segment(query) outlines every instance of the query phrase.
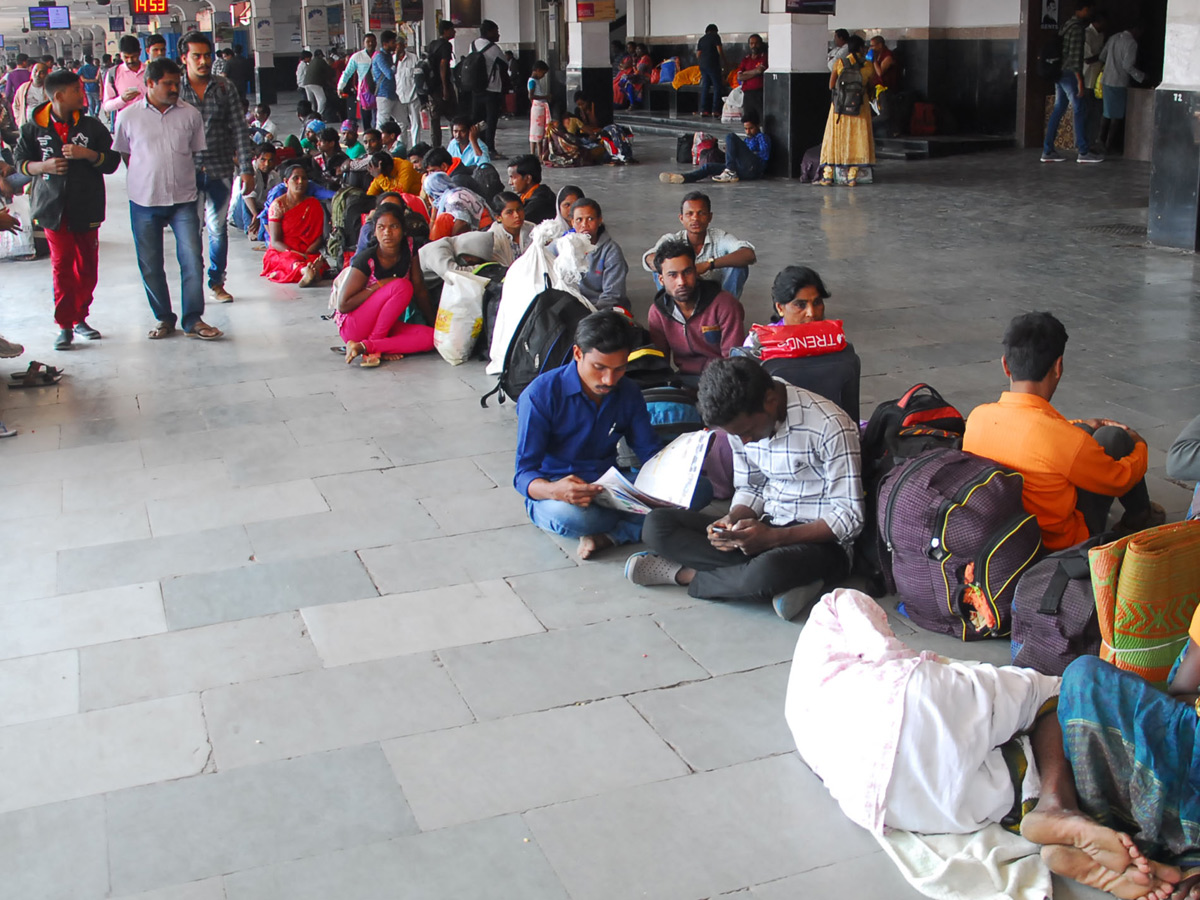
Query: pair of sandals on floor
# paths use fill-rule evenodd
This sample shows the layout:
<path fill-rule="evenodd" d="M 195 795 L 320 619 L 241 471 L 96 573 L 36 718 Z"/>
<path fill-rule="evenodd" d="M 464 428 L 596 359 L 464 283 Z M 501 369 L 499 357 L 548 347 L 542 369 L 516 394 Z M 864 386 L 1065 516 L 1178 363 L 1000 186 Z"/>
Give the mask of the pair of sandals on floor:
<path fill-rule="evenodd" d="M 183 332 L 187 336 L 205 340 L 213 340 L 223 336 L 223 332 L 213 326 L 207 324 L 199 320 L 194 326 L 192 330 Z M 154 328 L 148 334 L 149 340 L 157 340 L 169 337 L 178 330 L 174 324 L 159 320 Z"/>

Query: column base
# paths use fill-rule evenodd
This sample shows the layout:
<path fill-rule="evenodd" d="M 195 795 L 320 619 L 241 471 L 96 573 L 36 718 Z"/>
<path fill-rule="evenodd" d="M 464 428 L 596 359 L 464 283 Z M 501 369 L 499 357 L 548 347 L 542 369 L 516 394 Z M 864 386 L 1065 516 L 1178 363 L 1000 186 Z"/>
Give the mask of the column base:
<path fill-rule="evenodd" d="M 1148 220 L 1148 237 L 1151 244 L 1192 251 L 1200 250 L 1200 89 L 1160 88 L 1156 92 L 1154 107 L 1154 132 Z"/>
<path fill-rule="evenodd" d="M 613 78 L 611 67 L 568 67 L 566 74 L 566 106 L 569 111 L 574 105 L 573 95 L 577 91 L 583 91 L 594 104 L 598 121 L 603 125 L 611 124 L 613 120 L 612 86 Z"/>
<path fill-rule="evenodd" d="M 768 164 L 768 173 L 774 176 L 793 178 L 799 177 L 803 157 L 806 150 L 821 143 L 830 102 L 829 77 L 828 72 L 808 73 L 774 73 L 767 71 L 764 87 L 764 105 L 763 128 L 771 138 L 771 158 Z"/>

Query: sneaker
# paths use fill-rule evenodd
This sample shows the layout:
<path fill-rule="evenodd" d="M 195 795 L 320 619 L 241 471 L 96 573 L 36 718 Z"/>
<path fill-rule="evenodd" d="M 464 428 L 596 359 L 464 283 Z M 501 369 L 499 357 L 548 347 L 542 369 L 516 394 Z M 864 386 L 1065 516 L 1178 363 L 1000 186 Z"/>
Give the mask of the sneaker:
<path fill-rule="evenodd" d="M 229 303 L 234 301 L 234 297 L 229 293 L 223 285 L 217 285 L 210 288 L 210 297 L 214 303 Z"/>
<path fill-rule="evenodd" d="M 59 350 L 68 350 L 72 348 L 73 340 L 73 332 L 69 329 L 61 329 L 54 343 L 54 349 Z"/>
<path fill-rule="evenodd" d="M 100 332 L 89 325 L 85 321 L 79 323 L 74 326 L 74 333 L 77 334 L 87 340 L 99 340 L 102 336 Z"/>
<path fill-rule="evenodd" d="M 659 179 L 661 183 L 677 184 L 685 183 L 682 174 L 665 172 L 660 174 Z"/>
<path fill-rule="evenodd" d="M 1079 155 L 1076 161 L 1081 164 L 1096 163 L 1104 162 L 1104 156 L 1094 151 L 1089 151 L 1088 153 Z"/>
<path fill-rule="evenodd" d="M 663 585 L 677 585 L 675 577 L 682 567 L 680 564 L 672 562 L 650 551 L 643 551 L 631 555 L 627 560 L 624 572 L 626 579 L 634 584 L 642 586 Z"/>
<path fill-rule="evenodd" d="M 773 606 L 777 615 L 781 618 L 790 621 L 803 612 L 821 596 L 824 585 L 824 580 L 818 580 L 809 584 L 793 588 L 773 598 Z"/>
<path fill-rule="evenodd" d="M 1043 152 L 1039 160 L 1044 163 L 1064 162 L 1066 158 L 1053 149 L 1049 152 Z"/>
<path fill-rule="evenodd" d="M 735 183 L 739 181 L 739 177 L 733 172 L 727 169 L 723 172 L 715 176 L 713 176 L 711 180 L 716 183 Z"/>
<path fill-rule="evenodd" d="M 21 355 L 24 351 L 23 345 L 11 342 L 0 336 L 0 358 L 13 358 Z"/>
<path fill-rule="evenodd" d="M 15 428 L 9 428 L 0 420 L 0 438 L 4 438 L 16 436 L 18 432 Z"/>

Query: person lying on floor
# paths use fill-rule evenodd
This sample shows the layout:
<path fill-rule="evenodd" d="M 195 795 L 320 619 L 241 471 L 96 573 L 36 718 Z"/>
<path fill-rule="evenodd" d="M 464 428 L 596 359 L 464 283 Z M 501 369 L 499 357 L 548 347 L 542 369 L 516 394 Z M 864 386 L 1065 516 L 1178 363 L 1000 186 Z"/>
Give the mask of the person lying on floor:
<path fill-rule="evenodd" d="M 683 197 L 679 218 L 684 230 L 663 235 L 643 256 L 643 268 L 654 275 L 656 288 L 662 286 L 654 265 L 654 257 L 661 246 L 668 241 L 686 240 L 695 252 L 697 275 L 707 281 L 720 284 L 725 291 L 740 299 L 751 266 L 758 260 L 754 246 L 719 228 L 710 227 L 713 217 L 709 195 L 694 190 Z"/>
<path fill-rule="evenodd" d="M 663 445 L 652 427 L 643 394 L 633 381 L 623 378 L 630 353 L 638 346 L 638 331 L 623 310 L 604 310 L 585 317 L 577 326 L 572 359 L 562 366 L 539 375 L 518 398 L 518 442 L 515 465 L 514 487 L 524 497 L 530 521 L 545 531 L 579 540 L 577 555 L 583 560 L 608 547 L 640 541 L 644 517 L 593 504 L 602 488 L 592 483 L 616 464 L 618 443 L 623 437 L 641 460 L 649 460 Z M 699 480 L 690 506 L 701 509 L 711 501 L 711 485 L 703 477 Z"/>
<path fill-rule="evenodd" d="M 850 547 L 865 523 L 858 428 L 845 412 L 825 398 L 772 378 L 755 359 L 744 356 L 711 361 L 700 378 L 698 407 L 706 425 L 726 431 L 733 454 L 734 495 L 729 513 L 721 517 L 674 509 L 655 509 L 647 516 L 643 533 L 650 550 L 629 557 L 624 574 L 634 585 L 685 585 L 691 597 L 713 600 L 770 600 L 780 618 L 792 619 L 820 595 L 824 585 L 835 583 L 849 573 Z"/>
<path fill-rule="evenodd" d="M 1188 817 L 1200 798 L 1187 777 L 1197 722 L 1194 710 L 1094 657 L 1081 657 L 1067 668 L 1062 679 L 1022 668 L 955 661 L 909 648 L 895 637 L 883 608 L 862 592 L 840 589 L 824 596 L 812 611 L 797 643 L 784 712 L 801 755 L 853 821 L 879 836 L 886 827 L 927 834 L 970 834 L 996 822 L 1041 846 L 1041 856 L 1052 871 L 1126 899 L 1167 900 L 1182 877 L 1179 868 L 1151 860 L 1127 833 L 1108 827 L 1120 819 L 1146 846 L 1168 844 L 1172 853 L 1197 845 L 1200 816 Z M 1139 740 L 1144 731 L 1129 726 L 1144 712 L 1143 726 L 1155 732 L 1162 719 L 1150 703 L 1168 704 L 1188 749 L 1171 771 L 1168 757 L 1151 766 L 1151 753 Z"/>
<path fill-rule="evenodd" d="M 693 183 L 710 176 L 715 183 L 735 183 L 739 181 L 757 180 L 763 177 L 771 150 L 770 138 L 761 130 L 759 116 L 754 110 L 746 110 L 741 119 L 745 136 L 745 140 L 733 133 L 727 134 L 725 140 L 725 162 L 706 164 L 686 173 L 660 173 L 660 181 L 666 183 Z"/>

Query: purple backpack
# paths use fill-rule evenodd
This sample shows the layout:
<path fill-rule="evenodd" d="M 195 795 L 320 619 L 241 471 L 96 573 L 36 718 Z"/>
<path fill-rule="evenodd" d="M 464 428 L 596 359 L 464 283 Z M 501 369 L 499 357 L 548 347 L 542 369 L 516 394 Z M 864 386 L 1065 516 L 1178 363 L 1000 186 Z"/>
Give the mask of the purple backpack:
<path fill-rule="evenodd" d="M 886 475 L 880 487 L 877 518 L 880 540 L 892 561 L 884 570 L 889 591 L 903 596 L 905 614 L 921 627 L 966 641 L 1005 636 L 1010 632 L 1013 597 L 1019 577 L 1042 554 L 1041 533 L 1036 518 L 1025 511 L 1022 501 L 1023 479 L 1018 473 L 999 467 L 995 462 L 958 450 L 932 449 L 903 462 Z"/>

